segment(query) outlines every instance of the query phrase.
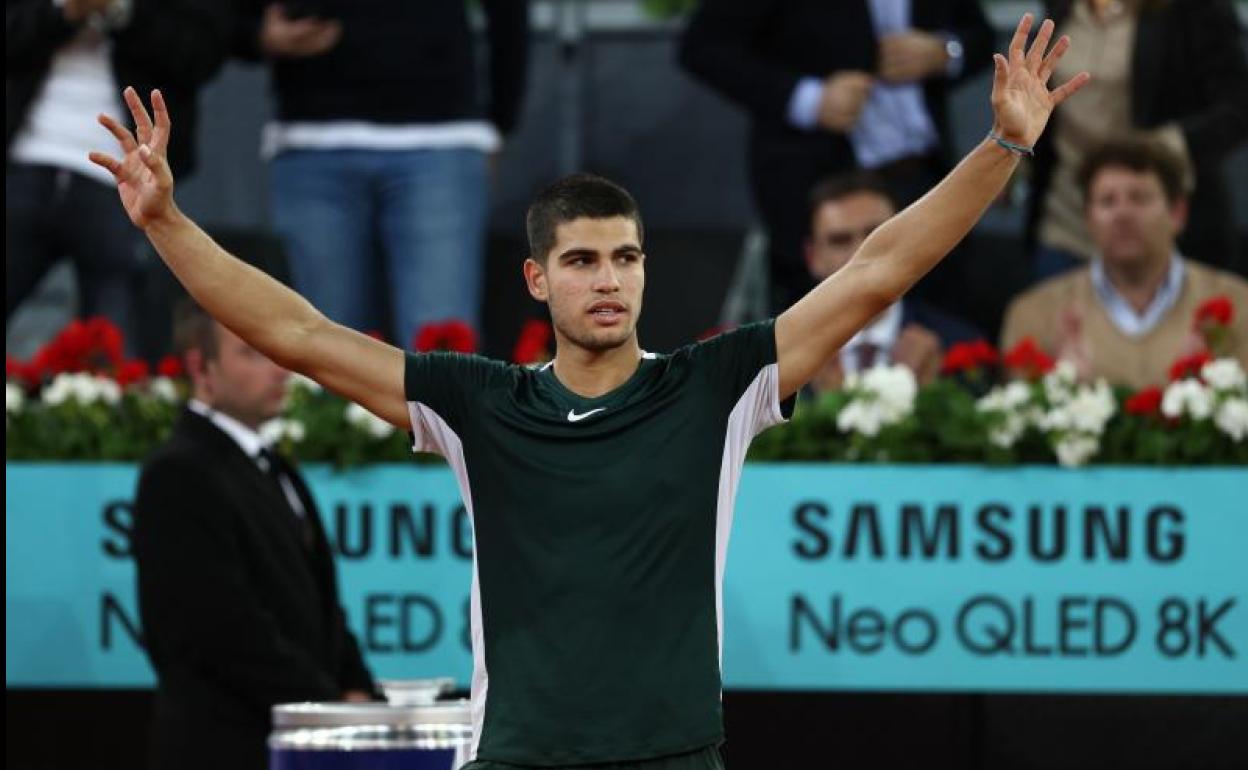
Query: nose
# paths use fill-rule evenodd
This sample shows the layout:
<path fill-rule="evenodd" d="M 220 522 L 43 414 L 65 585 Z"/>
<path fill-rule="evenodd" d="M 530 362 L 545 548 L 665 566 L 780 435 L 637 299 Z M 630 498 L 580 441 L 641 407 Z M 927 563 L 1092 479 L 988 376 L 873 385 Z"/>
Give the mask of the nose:
<path fill-rule="evenodd" d="M 615 266 L 612 260 L 603 260 L 595 274 L 593 289 L 598 292 L 617 292 L 620 288 L 619 276 Z"/>

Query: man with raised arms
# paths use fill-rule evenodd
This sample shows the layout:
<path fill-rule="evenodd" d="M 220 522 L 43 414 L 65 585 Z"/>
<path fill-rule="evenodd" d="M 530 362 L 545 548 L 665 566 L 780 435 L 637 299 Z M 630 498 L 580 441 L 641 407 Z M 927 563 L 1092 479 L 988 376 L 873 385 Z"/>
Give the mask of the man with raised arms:
<path fill-rule="evenodd" d="M 474 527 L 475 551 L 471 599 L 473 770 L 622 763 L 649 770 L 720 767 L 721 718 L 722 581 L 735 493 L 747 446 L 757 432 L 784 419 L 792 397 L 857 331 L 900 297 L 968 232 L 1041 133 L 1054 106 L 1082 87 L 1086 73 L 1051 91 L 1047 81 L 1069 43 L 1064 37 L 1049 48 L 1053 25 L 1046 21 L 1027 50 L 1032 17 L 1024 16 L 1005 56 L 995 55 L 992 132 L 936 188 L 871 234 L 847 265 L 773 321 L 750 325 L 666 355 L 643 352 L 636 335 L 645 279 L 641 218 L 630 195 L 607 180 L 583 175 L 561 179 L 537 197 L 526 217 L 531 252 L 522 269 L 530 295 L 549 306 L 557 341 L 555 361 L 537 370 L 447 353 L 409 354 L 330 321 L 296 293 L 226 253 L 176 208 L 165 152 L 171 121 L 159 92 L 152 93 L 153 121 L 132 88 L 124 95 L 136 121 L 136 136 L 105 116 L 100 119 L 122 145 L 121 160 L 97 153 L 91 158 L 114 174 L 124 207 L 193 297 L 219 321 L 264 354 L 413 433 L 415 450 L 440 452 L 453 468 Z"/>

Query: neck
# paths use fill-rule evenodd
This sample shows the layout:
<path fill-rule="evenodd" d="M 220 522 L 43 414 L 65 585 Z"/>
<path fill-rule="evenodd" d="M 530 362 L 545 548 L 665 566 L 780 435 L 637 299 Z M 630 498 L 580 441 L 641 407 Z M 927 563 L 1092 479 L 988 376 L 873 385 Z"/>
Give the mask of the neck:
<path fill-rule="evenodd" d="M 594 398 L 607 393 L 625 383 L 636 370 L 641 358 L 641 350 L 635 335 L 629 341 L 618 347 L 603 351 L 592 351 L 567 343 L 558 346 L 556 357 L 553 365 L 555 374 L 563 385 L 576 394 L 586 398 Z"/>
<path fill-rule="evenodd" d="M 215 403 L 201 391 L 197 390 L 192 395 L 193 398 L 206 406 L 211 410 L 227 416 L 235 420 L 245 426 L 254 431 L 258 431 L 264 420 L 257 420 L 253 418 L 235 413 Z"/>
<path fill-rule="evenodd" d="M 1170 268 L 1171 257 L 1168 253 L 1164 259 L 1150 259 L 1137 263 L 1119 264 L 1103 263 L 1108 280 L 1137 313 L 1143 313 L 1151 303 L 1165 280 Z"/>

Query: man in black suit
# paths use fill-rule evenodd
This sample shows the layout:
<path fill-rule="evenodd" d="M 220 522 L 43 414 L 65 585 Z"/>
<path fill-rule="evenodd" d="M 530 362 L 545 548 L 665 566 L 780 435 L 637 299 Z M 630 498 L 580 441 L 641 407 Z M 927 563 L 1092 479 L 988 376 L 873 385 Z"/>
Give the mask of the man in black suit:
<path fill-rule="evenodd" d="M 846 374 L 854 373 L 878 364 L 903 364 L 912 370 L 920 384 L 930 382 L 939 373 L 945 350 L 954 343 L 970 341 L 984 336 L 971 325 L 918 299 L 904 297 L 888 308 L 846 343 L 837 356 L 833 357 L 811 384 L 813 389 L 820 390 L 840 387 Z M 871 172 L 858 171 L 821 181 L 810 193 L 809 234 L 805 244 L 806 261 L 812 278 L 821 281 L 844 267 L 868 236 L 896 214 L 897 206 L 885 179 Z"/>
<path fill-rule="evenodd" d="M 748 161 L 755 202 L 769 232 L 774 311 L 781 311 L 813 286 L 802 259 L 802 242 L 807 233 L 806 194 L 821 178 L 863 167 L 872 168 L 884 175 L 901 204 L 908 204 L 932 187 L 948 168 L 950 155 L 944 103 L 949 85 L 985 69 L 990 63 L 994 35 L 976 0 L 844 0 L 703 0 L 687 29 L 679 51 L 682 65 L 717 91 L 748 110 L 751 120 Z"/>
<path fill-rule="evenodd" d="M 340 607 L 331 552 L 311 494 L 293 465 L 266 446 L 256 428 L 281 412 L 289 374 L 193 305 L 180 307 L 174 331 L 193 385 L 193 394 L 172 435 L 143 465 L 135 507 L 135 547 L 140 611 L 148 656 L 159 678 L 151 736 L 152 768 L 261 769 L 267 766 L 266 741 L 274 703 L 371 699 L 376 689 Z"/>

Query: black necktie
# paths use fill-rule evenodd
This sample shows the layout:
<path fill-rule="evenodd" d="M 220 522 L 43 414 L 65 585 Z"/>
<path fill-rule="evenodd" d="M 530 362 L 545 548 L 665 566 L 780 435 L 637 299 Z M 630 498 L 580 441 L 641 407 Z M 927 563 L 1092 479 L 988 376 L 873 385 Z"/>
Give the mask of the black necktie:
<path fill-rule="evenodd" d="M 314 541 L 314 531 L 312 523 L 299 498 L 284 459 L 278 454 L 267 448 L 262 447 L 257 454 L 256 461 L 261 470 L 272 480 L 282 498 L 293 513 L 304 547 L 310 549 Z"/>
<path fill-rule="evenodd" d="M 879 346 L 871 343 L 863 343 L 858 346 L 858 365 L 860 370 L 866 370 L 871 368 L 876 362 L 879 351 Z"/>

